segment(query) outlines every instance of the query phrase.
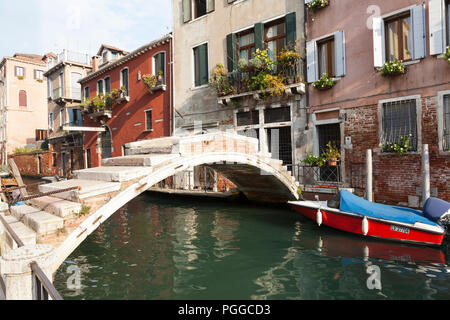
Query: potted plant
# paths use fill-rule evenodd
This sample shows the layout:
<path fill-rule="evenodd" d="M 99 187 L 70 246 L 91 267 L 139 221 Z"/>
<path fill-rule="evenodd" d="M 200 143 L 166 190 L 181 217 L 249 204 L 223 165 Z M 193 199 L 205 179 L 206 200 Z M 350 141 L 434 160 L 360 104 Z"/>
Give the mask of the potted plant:
<path fill-rule="evenodd" d="M 327 0 L 313 0 L 308 3 L 307 4 L 308 9 L 313 10 L 320 9 L 326 7 L 329 3 L 329 1 Z"/>
<path fill-rule="evenodd" d="M 314 82 L 312 84 L 314 88 L 320 90 L 324 90 L 332 88 L 336 83 L 336 81 L 328 76 L 328 73 L 324 73 L 322 77 L 318 80 Z"/>
<path fill-rule="evenodd" d="M 382 151 L 385 152 L 393 152 L 399 154 L 397 155 L 402 155 L 407 152 L 409 152 L 413 150 L 413 146 L 411 144 L 411 139 L 412 135 L 407 136 L 400 136 L 400 141 L 398 142 L 386 142 L 386 143 L 382 145 Z"/>
<path fill-rule="evenodd" d="M 339 150 L 335 145 L 333 145 L 330 140 L 327 145 L 325 150 L 324 150 L 322 154 L 323 158 L 327 161 L 330 166 L 336 166 L 337 164 L 338 159 L 342 158 Z"/>
<path fill-rule="evenodd" d="M 400 74 L 404 74 L 406 70 L 404 65 L 402 61 L 396 59 L 393 61 L 386 61 L 383 67 L 377 69 L 377 71 L 381 73 L 383 77 L 399 75 Z"/>
<path fill-rule="evenodd" d="M 311 153 L 312 154 L 307 154 L 304 160 L 302 160 L 302 162 L 312 167 L 317 166 L 322 167 L 325 161 L 325 160 L 323 157 L 319 156 L 315 156 Z"/>
<path fill-rule="evenodd" d="M 450 47 L 449 45 L 446 49 L 446 52 L 444 54 L 444 58 L 450 65 Z"/>
<path fill-rule="evenodd" d="M 214 88 L 219 96 L 224 96 L 232 94 L 234 94 L 236 91 L 233 85 L 232 85 L 230 77 L 228 76 L 228 72 L 226 68 L 221 64 L 217 64 L 211 73 L 211 78 L 209 84 L 212 88 Z"/>
<path fill-rule="evenodd" d="M 19 76 L 16 77 L 20 80 L 23 80 L 24 78 L 24 76 L 17 75 Z"/>

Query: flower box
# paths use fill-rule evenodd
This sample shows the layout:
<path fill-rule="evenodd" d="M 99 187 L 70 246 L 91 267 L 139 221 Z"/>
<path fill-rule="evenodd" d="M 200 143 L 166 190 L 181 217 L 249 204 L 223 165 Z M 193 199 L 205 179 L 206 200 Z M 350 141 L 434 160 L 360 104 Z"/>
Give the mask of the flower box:
<path fill-rule="evenodd" d="M 312 11 L 316 10 L 321 9 L 329 5 L 329 0 L 313 0 L 308 3 L 307 4 L 308 9 Z"/>
<path fill-rule="evenodd" d="M 405 66 L 402 61 L 397 60 L 391 61 L 393 62 L 387 61 L 383 66 L 383 67 L 377 69 L 377 71 L 381 73 L 383 77 L 390 77 L 405 74 L 406 70 Z"/>

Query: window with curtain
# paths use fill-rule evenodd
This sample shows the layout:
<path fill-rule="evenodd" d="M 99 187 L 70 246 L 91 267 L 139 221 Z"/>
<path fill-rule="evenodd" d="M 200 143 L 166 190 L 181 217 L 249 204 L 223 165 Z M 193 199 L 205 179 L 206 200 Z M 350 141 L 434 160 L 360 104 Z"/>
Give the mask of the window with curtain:
<path fill-rule="evenodd" d="M 208 67 L 208 44 L 203 44 L 198 46 L 193 49 L 194 61 L 194 81 L 195 87 L 201 86 L 207 84 L 209 80 Z"/>
<path fill-rule="evenodd" d="M 391 61 L 396 60 L 407 61 L 412 59 L 412 32 L 411 17 L 409 11 L 408 13 L 389 19 L 385 21 L 386 51 L 386 60 Z"/>
<path fill-rule="evenodd" d="M 20 90 L 19 93 L 19 107 L 27 107 L 27 92 L 24 90 Z"/>
<path fill-rule="evenodd" d="M 319 78 L 323 76 L 326 72 L 330 77 L 336 77 L 335 52 L 335 42 L 334 37 L 332 37 L 321 41 L 317 43 L 318 53 L 318 58 Z"/>
<path fill-rule="evenodd" d="M 269 23 L 265 25 L 264 40 L 267 44 L 268 52 L 271 59 L 275 61 L 277 56 L 280 54 L 281 50 L 285 48 L 286 44 L 286 29 L 285 18 L 278 20 Z"/>
<path fill-rule="evenodd" d="M 239 59 L 244 59 L 248 61 L 252 58 L 255 51 L 255 34 L 253 29 L 239 33 L 237 38 L 238 40 L 238 45 Z"/>

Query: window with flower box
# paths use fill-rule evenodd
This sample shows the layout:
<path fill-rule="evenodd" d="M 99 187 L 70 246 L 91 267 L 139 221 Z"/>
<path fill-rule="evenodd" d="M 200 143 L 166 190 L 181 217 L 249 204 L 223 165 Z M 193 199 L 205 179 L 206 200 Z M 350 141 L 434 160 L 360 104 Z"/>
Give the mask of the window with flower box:
<path fill-rule="evenodd" d="M 319 77 L 321 77 L 325 74 L 327 74 L 331 77 L 336 77 L 335 47 L 334 36 L 323 40 L 322 40 L 317 43 L 319 60 L 318 58 Z"/>
<path fill-rule="evenodd" d="M 411 27 L 412 20 L 409 11 L 405 13 L 386 20 L 385 22 L 386 52 L 387 61 L 391 62 L 397 60 L 404 61 L 408 61 L 412 59 L 412 38 L 411 40 L 412 26 Z"/>

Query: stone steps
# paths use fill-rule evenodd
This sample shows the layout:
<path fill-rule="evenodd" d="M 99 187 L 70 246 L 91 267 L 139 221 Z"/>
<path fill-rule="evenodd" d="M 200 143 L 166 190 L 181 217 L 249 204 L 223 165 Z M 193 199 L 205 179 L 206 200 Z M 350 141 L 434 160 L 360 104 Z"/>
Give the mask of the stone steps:
<path fill-rule="evenodd" d="M 57 198 L 72 201 L 77 201 L 96 196 L 120 190 L 121 184 L 117 182 L 108 182 L 95 180 L 77 179 L 73 179 L 47 184 L 39 185 L 39 192 L 49 192 L 56 191 L 78 186 L 82 189 L 56 193 L 51 196 Z"/>
<path fill-rule="evenodd" d="M 74 171 L 74 175 L 75 175 L 77 179 L 88 180 L 92 180 L 112 182 L 124 182 L 132 180 L 152 173 L 153 168 L 149 167 L 142 167 L 120 166 L 103 166 L 99 167 Z"/>
<path fill-rule="evenodd" d="M 54 197 L 48 196 L 43 196 L 43 197 L 32 199 L 27 201 L 28 204 L 43 211 L 45 211 L 54 215 L 62 218 L 76 214 L 80 212 L 82 205 L 79 203 L 66 200 Z"/>
<path fill-rule="evenodd" d="M 12 206 L 10 209 L 11 214 L 29 228 L 36 232 L 37 235 L 46 235 L 54 233 L 59 229 L 62 229 L 64 226 L 64 219 L 62 218 L 41 210 L 28 205 L 22 205 L 18 206 Z"/>
<path fill-rule="evenodd" d="M 143 154 L 136 155 L 132 155 L 112 158 L 102 160 L 102 166 L 121 166 L 146 167 L 155 166 L 164 162 L 167 161 L 178 158 L 180 156 L 177 154 L 155 154 L 149 155 Z"/>
<path fill-rule="evenodd" d="M 32 245 L 36 244 L 36 240 L 37 236 L 36 232 L 31 229 L 17 219 L 16 217 L 10 215 L 8 216 L 2 216 L 12 229 L 22 241 L 26 245 Z M 1 247 L 2 254 L 10 250 L 17 248 L 17 243 L 13 239 L 11 235 L 5 230 L 5 243 L 2 243 L 2 249 Z"/>

